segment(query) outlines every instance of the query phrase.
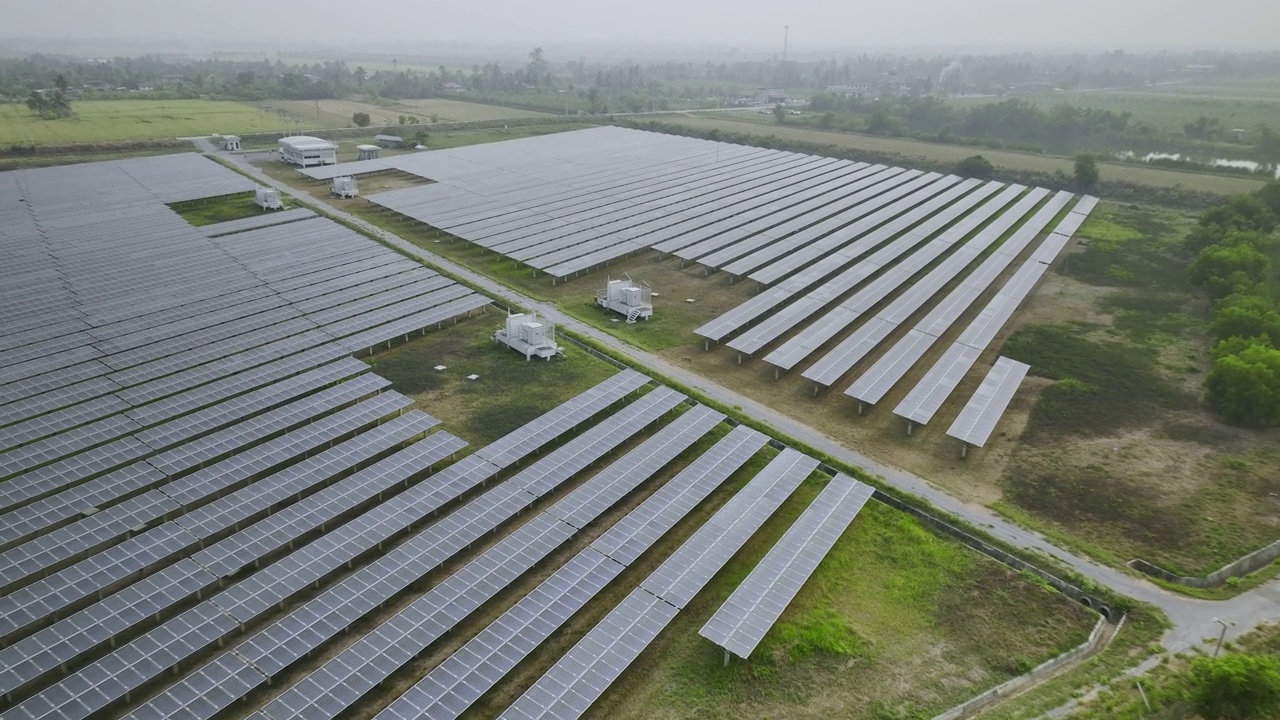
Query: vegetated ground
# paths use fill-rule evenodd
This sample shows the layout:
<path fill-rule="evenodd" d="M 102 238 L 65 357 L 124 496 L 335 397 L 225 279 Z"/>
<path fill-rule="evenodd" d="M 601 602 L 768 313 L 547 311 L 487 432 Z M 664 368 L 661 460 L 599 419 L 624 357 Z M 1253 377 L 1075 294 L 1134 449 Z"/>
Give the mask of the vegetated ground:
<path fill-rule="evenodd" d="M 586 716 L 596 718 L 890 718 L 929 717 L 1084 641 L 1097 616 L 993 561 L 923 530 L 913 519 L 873 501 L 861 512 L 747 662 L 734 658 L 726 668 L 722 663 L 722 650 L 697 632 L 819 490 L 821 483 L 809 480 L 681 614 Z"/>
<path fill-rule="evenodd" d="M 193 225 L 197 227 L 260 215 L 279 210 L 265 210 L 256 205 L 254 193 L 242 193 L 175 203 L 168 206 Z M 290 203 L 285 199 L 283 209 L 290 209 Z"/>
<path fill-rule="evenodd" d="M 324 99 L 316 101 L 304 100 L 271 100 L 253 103 L 258 108 L 301 121 L 312 127 L 335 128 L 353 126 L 352 115 L 359 112 L 369 113 L 372 126 L 397 125 L 401 116 L 416 116 L 421 123 L 428 123 L 433 113 L 443 122 L 483 121 L 548 116 L 544 113 L 457 100 L 456 99 L 408 99 L 385 105 L 350 100 Z"/>
<path fill-rule="evenodd" d="M 972 155 L 981 154 L 997 166 L 1011 169 L 1053 173 L 1057 169 L 1069 174 L 1073 172 L 1072 159 L 1029 153 L 926 142 L 907 138 L 897 138 L 783 125 L 771 121 L 757 121 L 752 117 L 741 118 L 719 114 L 659 116 L 660 120 L 703 130 L 716 129 L 727 132 L 741 132 L 786 139 L 827 144 L 884 153 L 896 153 L 903 156 L 903 164 L 910 164 L 910 159 L 916 157 L 945 162 L 957 162 Z M 1101 163 L 1101 172 L 1105 179 L 1162 187 L 1182 186 L 1187 189 L 1228 195 L 1252 192 L 1262 185 L 1262 180 L 1209 173 L 1196 173 L 1118 163 Z"/>
<path fill-rule="evenodd" d="M 1047 294 L 1017 319 L 1017 330 L 1001 352 L 1028 363 L 1042 381 L 1019 444 L 1011 453 L 999 483 L 1003 498 L 997 507 L 1016 518 L 1045 528 L 1113 564 L 1139 556 L 1182 574 L 1201 575 L 1280 537 L 1280 432 L 1237 429 L 1225 425 L 1201 403 L 1201 384 L 1209 365 L 1206 302 L 1188 282 L 1180 246 L 1189 218 L 1147 208 L 1103 203 L 1078 234 L 1089 243 L 1083 252 L 1067 257 L 1055 279 L 1059 297 L 1076 299 L 1055 305 Z"/>
<path fill-rule="evenodd" d="M 1132 114 L 1132 122 L 1147 122 L 1162 131 L 1182 134 L 1184 125 L 1204 116 L 1221 119 L 1226 129 L 1243 128 L 1254 134 L 1259 124 L 1273 124 L 1280 115 L 1280 95 L 1272 88 L 1246 85 L 1218 86 L 1174 84 L 1147 88 L 1123 88 L 1100 90 L 1019 94 L 1016 98 L 1047 108 L 1063 104 Z M 953 98 L 957 104 L 974 105 L 1005 101 L 1006 97 Z"/>
<path fill-rule="evenodd" d="M 278 115 L 243 103 L 228 101 L 139 99 L 135 100 L 94 100 L 72 101 L 75 117 L 53 120 L 42 120 L 21 103 L 0 103 L 0 147 L 21 146 L 64 145 L 209 135 L 276 131 L 295 128 L 296 122 L 282 120 Z M 302 123 L 302 128 L 318 127 L 313 123 Z"/>
<path fill-rule="evenodd" d="M 490 338 L 503 321 L 502 313 L 492 311 L 427 333 L 423 338 L 395 346 L 368 359 L 376 372 L 392 381 L 394 389 L 414 399 L 418 408 L 442 420 L 445 428 L 477 447 L 487 444 L 617 373 L 618 368 L 574 346 L 567 347 L 565 359 L 526 361 L 523 356 Z M 479 380 L 467 380 L 471 374 L 479 375 Z M 433 369 L 442 364 L 447 370 Z"/>
<path fill-rule="evenodd" d="M 1131 682 L 1111 684 L 1100 692 L 1088 695 L 1068 717 L 1077 720 L 1140 720 L 1147 717 L 1199 717 L 1190 713 L 1187 693 L 1194 687 L 1191 672 L 1192 661 L 1205 653 L 1197 648 L 1195 652 L 1166 658 L 1155 668 L 1142 677 L 1142 692 Z M 1280 651 L 1280 625 L 1272 623 L 1262 625 L 1252 631 L 1224 644 L 1222 651 L 1258 655 L 1273 655 Z"/>

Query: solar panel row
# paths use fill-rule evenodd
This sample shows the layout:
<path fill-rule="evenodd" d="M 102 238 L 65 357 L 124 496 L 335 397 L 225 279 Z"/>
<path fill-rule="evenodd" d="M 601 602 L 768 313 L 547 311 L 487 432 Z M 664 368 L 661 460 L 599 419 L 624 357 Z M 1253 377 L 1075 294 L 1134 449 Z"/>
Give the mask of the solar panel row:
<path fill-rule="evenodd" d="M 760 562 L 700 630 L 700 634 L 744 659 L 749 656 L 874 492 L 872 488 L 842 474 L 837 474 Z"/>
<path fill-rule="evenodd" d="M 611 581 L 765 445 L 768 437 L 740 425 L 667 483 L 585 549 L 579 553 L 379 714 L 378 720 L 405 720 L 423 717 L 445 719 L 459 716 Z"/>

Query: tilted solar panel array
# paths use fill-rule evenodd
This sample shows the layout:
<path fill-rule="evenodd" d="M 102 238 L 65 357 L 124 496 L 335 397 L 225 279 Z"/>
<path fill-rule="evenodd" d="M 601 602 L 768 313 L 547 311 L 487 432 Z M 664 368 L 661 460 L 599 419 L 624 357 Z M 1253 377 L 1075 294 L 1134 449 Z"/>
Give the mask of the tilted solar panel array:
<path fill-rule="evenodd" d="M 301 210 L 194 229 L 165 203 L 252 191 L 253 183 L 197 155 L 173 156 L 0 173 L 0 505 L 0 687 L 9 717 L 84 717 L 141 688 L 146 681 L 398 533 L 502 468 L 481 460 L 465 461 L 419 481 L 466 446 L 348 355 L 483 307 L 488 300 L 336 224 Z M 648 381 L 633 372 L 611 380 L 577 405 L 587 418 Z M 540 429 L 532 448 L 557 437 Z M 230 579 L 233 583 L 208 600 L 199 598 Z M 74 663 L 85 668 L 58 679 Z"/>
<path fill-rule="evenodd" d="M 783 451 L 717 512 L 523 694 L 500 716 L 504 718 L 579 718 L 673 618 L 817 467 L 819 462 L 789 448 Z"/>
<path fill-rule="evenodd" d="M 702 628 L 700 634 L 744 659 L 749 656 L 873 493 L 873 488 L 838 473 Z"/>
<path fill-rule="evenodd" d="M 569 561 L 415 685 L 378 714 L 378 720 L 421 718 L 453 718 L 461 714 L 589 601 L 700 502 L 763 447 L 768 437 L 740 425 Z"/>
<path fill-rule="evenodd" d="M 1030 368 L 1024 363 L 1000 356 L 947 432 L 949 436 L 957 438 L 972 446 L 983 448 Z"/>

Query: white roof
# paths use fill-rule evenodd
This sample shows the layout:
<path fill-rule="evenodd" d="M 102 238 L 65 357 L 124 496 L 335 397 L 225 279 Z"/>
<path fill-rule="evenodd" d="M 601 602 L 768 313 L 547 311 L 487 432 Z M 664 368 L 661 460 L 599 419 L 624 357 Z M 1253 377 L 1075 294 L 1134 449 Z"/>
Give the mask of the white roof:
<path fill-rule="evenodd" d="M 358 150 L 379 150 L 381 149 L 378 145 L 360 144 L 356 146 Z"/>
<path fill-rule="evenodd" d="M 297 151 L 337 149 L 337 145 L 327 140 L 311 136 L 290 136 L 279 139 L 279 144 L 283 146 L 287 146 Z"/>

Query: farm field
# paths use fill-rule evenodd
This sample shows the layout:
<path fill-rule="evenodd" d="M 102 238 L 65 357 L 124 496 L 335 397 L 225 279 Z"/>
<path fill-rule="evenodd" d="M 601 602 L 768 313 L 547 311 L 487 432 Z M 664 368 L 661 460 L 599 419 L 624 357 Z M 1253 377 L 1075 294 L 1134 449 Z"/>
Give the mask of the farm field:
<path fill-rule="evenodd" d="M 972 155 L 981 154 L 997 166 L 1011 169 L 1053 173 L 1056 169 L 1068 173 L 1072 172 L 1072 160 L 1035 154 L 932 143 L 903 138 L 894 138 L 772 124 L 706 114 L 660 116 L 661 120 L 703 130 L 715 129 L 833 145 L 882 153 L 892 153 L 902 156 L 901 164 L 910 165 L 911 158 L 919 157 L 942 162 L 957 162 Z M 1113 163 L 1101 163 L 1102 178 L 1161 187 L 1181 187 L 1226 195 L 1251 192 L 1262 185 L 1262 181 L 1248 178 L 1186 172 Z"/>
<path fill-rule="evenodd" d="M 1184 125 L 1202 116 L 1221 119 L 1226 128 L 1244 128 L 1252 131 L 1260 124 L 1274 124 L 1280 115 L 1280 97 L 1242 88 L 1217 88 L 1202 86 L 1167 85 L 1162 87 L 1024 94 L 1015 97 L 1046 109 L 1057 105 L 1066 104 L 1121 113 L 1131 113 L 1133 122 L 1146 122 L 1165 132 L 1182 133 Z M 970 106 L 1002 101 L 1009 98 L 961 98 L 950 100 L 957 105 Z"/>
<path fill-rule="evenodd" d="M 207 135 L 278 131 L 298 124 L 293 122 L 286 124 L 275 114 L 240 102 L 199 100 L 91 100 L 72 103 L 77 117 L 54 120 L 43 120 L 32 114 L 23 104 L 0 104 L 0 147 L 87 144 Z M 300 129 L 319 127 L 313 123 L 303 122 Z"/>
<path fill-rule="evenodd" d="M 547 116 L 542 113 L 449 99 L 408 99 L 387 106 L 354 101 L 329 99 L 316 101 L 296 100 L 273 100 L 254 103 L 256 107 L 279 116 L 303 123 L 310 127 L 335 128 L 352 126 L 352 114 L 364 111 L 370 115 L 373 126 L 397 125 L 401 115 L 414 115 L 423 123 L 430 122 L 431 115 L 436 114 L 440 122 L 464 122 L 539 117 Z"/>

